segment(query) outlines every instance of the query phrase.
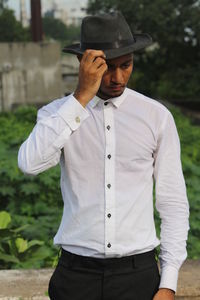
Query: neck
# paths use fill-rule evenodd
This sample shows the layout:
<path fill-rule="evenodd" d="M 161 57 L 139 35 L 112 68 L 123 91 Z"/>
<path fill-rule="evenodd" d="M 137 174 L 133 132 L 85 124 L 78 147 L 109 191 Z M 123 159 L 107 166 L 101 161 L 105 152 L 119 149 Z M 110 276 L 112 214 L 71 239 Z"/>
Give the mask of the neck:
<path fill-rule="evenodd" d="M 97 94 L 98 97 L 105 101 L 106 100 L 110 98 L 112 98 L 106 94 L 105 94 L 100 91 L 98 91 Z"/>

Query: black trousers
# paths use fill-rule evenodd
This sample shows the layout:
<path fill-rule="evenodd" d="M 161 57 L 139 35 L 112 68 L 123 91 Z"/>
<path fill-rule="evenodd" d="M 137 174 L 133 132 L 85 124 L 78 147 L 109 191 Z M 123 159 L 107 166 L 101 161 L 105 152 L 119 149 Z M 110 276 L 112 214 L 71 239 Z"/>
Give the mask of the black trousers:
<path fill-rule="evenodd" d="M 157 291 L 159 285 L 160 277 L 154 250 L 152 251 L 141 254 L 119 258 L 94 258 L 76 255 L 62 249 L 58 264 L 49 282 L 49 296 L 51 300 L 151 300 Z"/>

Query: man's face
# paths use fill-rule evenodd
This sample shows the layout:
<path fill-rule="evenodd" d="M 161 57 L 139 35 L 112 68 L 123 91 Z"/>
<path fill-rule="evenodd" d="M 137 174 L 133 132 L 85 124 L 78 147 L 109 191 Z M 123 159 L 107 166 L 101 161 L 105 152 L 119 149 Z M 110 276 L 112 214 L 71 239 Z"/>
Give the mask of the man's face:
<path fill-rule="evenodd" d="M 105 100 L 111 98 L 120 96 L 123 92 L 127 84 L 133 69 L 133 55 L 132 53 L 117 58 L 106 60 L 107 66 L 108 66 L 108 70 L 104 73 L 99 90 L 97 94 L 99 97 Z"/>

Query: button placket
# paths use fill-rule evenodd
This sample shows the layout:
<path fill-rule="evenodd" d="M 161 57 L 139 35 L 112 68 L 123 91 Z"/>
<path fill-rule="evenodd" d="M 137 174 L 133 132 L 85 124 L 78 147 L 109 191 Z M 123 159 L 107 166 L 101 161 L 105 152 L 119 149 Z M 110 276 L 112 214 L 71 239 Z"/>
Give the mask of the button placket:
<path fill-rule="evenodd" d="M 106 106 L 104 102 L 104 110 L 105 132 L 105 141 L 106 139 L 105 148 L 105 205 L 105 255 L 108 256 L 115 252 L 115 162 L 114 158 L 115 154 L 115 143 L 114 120 L 114 108 L 111 104 Z"/>

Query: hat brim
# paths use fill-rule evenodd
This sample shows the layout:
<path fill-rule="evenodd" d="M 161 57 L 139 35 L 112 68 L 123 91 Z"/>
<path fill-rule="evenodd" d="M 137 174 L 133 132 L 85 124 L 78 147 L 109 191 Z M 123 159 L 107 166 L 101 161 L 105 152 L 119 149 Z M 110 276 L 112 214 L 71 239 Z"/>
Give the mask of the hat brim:
<path fill-rule="evenodd" d="M 147 34 L 134 34 L 133 44 L 128 46 L 118 48 L 110 49 L 105 49 L 107 50 L 101 49 L 95 49 L 104 51 L 105 55 L 106 55 L 106 59 L 110 59 L 122 56 L 142 49 L 152 44 L 152 38 Z M 86 51 L 82 49 L 81 50 L 80 43 L 76 43 L 68 46 L 65 46 L 62 50 L 62 52 L 67 53 L 69 53 L 77 55 L 81 55 Z"/>

